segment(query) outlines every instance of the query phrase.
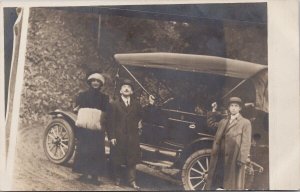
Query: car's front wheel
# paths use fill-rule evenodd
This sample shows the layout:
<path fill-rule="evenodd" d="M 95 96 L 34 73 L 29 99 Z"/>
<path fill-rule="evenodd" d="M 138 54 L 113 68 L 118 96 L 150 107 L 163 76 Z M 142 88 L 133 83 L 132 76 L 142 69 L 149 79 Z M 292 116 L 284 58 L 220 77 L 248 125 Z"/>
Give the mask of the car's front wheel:
<path fill-rule="evenodd" d="M 183 166 L 181 175 L 183 186 L 185 190 L 204 190 L 206 186 L 208 170 L 209 166 L 210 159 L 211 149 L 203 149 L 205 150 L 200 150 L 193 153 L 188 157 Z"/>
<path fill-rule="evenodd" d="M 72 156 L 74 152 L 75 148 L 75 139 L 74 132 L 71 126 L 66 120 L 59 118 L 52 120 L 45 130 L 44 134 L 43 143 L 44 150 L 47 157 L 51 162 L 58 164 L 62 164 L 68 162 Z"/>

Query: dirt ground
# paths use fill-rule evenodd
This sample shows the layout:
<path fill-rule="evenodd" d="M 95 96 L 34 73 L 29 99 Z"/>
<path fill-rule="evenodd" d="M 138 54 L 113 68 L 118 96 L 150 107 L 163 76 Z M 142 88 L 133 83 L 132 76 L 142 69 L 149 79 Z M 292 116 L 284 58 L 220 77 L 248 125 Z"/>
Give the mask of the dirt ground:
<path fill-rule="evenodd" d="M 42 142 L 45 125 L 33 124 L 34 125 L 20 127 L 18 133 L 14 175 L 13 186 L 12 190 L 48 190 L 63 191 L 67 190 L 76 191 L 88 190 L 91 191 L 95 190 L 122 191 L 130 191 L 133 189 L 125 185 L 115 186 L 109 175 L 108 170 L 104 176 L 100 177 L 101 183 L 99 186 L 82 182 L 78 180 L 79 175 L 72 172 L 72 158 L 69 163 L 65 165 L 57 165 L 49 161 L 46 157 L 43 148 Z M 143 190 L 152 191 L 164 190 L 173 191 L 183 190 L 179 177 L 178 170 L 164 169 L 143 164 L 137 165 L 137 182 Z M 268 162 L 266 158 L 262 165 L 265 169 L 264 174 L 255 177 L 252 187 L 249 189 L 268 189 Z M 259 154 L 263 154 L 268 153 L 268 151 L 260 151 Z M 263 157 L 257 157 L 261 159 Z"/>
<path fill-rule="evenodd" d="M 82 182 L 77 180 L 79 175 L 72 172 L 72 161 L 66 165 L 57 165 L 50 162 L 46 157 L 43 150 L 42 139 L 45 126 L 36 124 L 29 127 L 20 127 L 19 129 L 17 143 L 17 154 L 15 162 L 14 179 L 13 190 L 52 190 L 59 191 L 70 190 L 74 191 L 89 190 L 133 190 L 125 185 L 119 186 L 115 186 L 112 180 L 107 176 L 100 177 L 101 183 L 99 186 Z M 147 165 L 142 164 L 137 167 L 138 170 L 137 175 L 137 182 L 143 190 L 169 190 L 173 191 L 178 190 L 182 190 L 179 180 L 175 179 L 174 171 L 165 169 L 159 169 L 147 166 Z"/>

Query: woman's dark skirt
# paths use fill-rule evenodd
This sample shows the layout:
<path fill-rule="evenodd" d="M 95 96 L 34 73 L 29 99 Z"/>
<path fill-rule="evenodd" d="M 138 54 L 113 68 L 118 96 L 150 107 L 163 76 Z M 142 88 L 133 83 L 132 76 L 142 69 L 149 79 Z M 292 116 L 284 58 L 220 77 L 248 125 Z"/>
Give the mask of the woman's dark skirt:
<path fill-rule="evenodd" d="M 76 135 L 78 140 L 76 147 L 76 151 L 74 159 L 73 170 L 75 172 L 83 174 L 96 175 L 100 175 L 104 173 L 106 159 L 105 156 L 105 136 L 104 132 L 100 131 L 96 131 L 82 128 L 78 128 L 76 131 Z"/>

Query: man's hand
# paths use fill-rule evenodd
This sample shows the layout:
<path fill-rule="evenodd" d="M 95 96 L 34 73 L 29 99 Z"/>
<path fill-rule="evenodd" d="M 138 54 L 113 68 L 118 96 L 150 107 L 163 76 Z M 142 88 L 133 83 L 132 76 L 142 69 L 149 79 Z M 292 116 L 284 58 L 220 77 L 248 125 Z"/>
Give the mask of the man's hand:
<path fill-rule="evenodd" d="M 248 157 L 246 161 L 247 164 L 251 162 L 250 158 Z"/>
<path fill-rule="evenodd" d="M 117 140 L 115 139 L 111 139 L 110 141 L 113 146 L 115 146 L 117 144 Z"/>
<path fill-rule="evenodd" d="M 212 112 L 216 112 L 217 110 L 217 106 L 218 108 L 217 102 L 214 102 L 211 104 L 212 108 Z"/>
<path fill-rule="evenodd" d="M 141 135 L 142 134 L 142 130 L 143 124 L 142 126 L 142 121 L 141 119 L 138 123 L 138 134 Z"/>
<path fill-rule="evenodd" d="M 150 95 L 149 98 L 149 102 L 152 106 L 153 105 L 155 101 L 155 97 L 152 95 Z"/>
<path fill-rule="evenodd" d="M 143 126 L 142 121 L 141 119 L 138 123 L 138 129 L 141 129 Z"/>

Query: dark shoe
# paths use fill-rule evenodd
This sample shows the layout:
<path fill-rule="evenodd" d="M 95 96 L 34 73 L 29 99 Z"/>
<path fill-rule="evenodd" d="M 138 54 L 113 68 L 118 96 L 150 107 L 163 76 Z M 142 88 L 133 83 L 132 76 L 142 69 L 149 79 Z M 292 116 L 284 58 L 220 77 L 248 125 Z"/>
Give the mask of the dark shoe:
<path fill-rule="evenodd" d="M 131 182 L 130 185 L 130 187 L 134 188 L 136 190 L 140 190 L 140 188 L 137 184 L 136 186 L 136 182 Z"/>

